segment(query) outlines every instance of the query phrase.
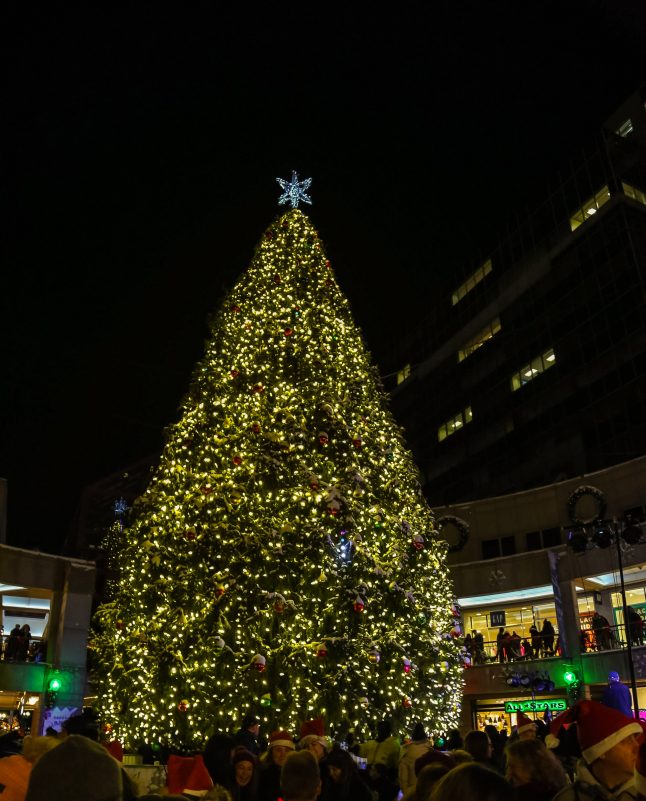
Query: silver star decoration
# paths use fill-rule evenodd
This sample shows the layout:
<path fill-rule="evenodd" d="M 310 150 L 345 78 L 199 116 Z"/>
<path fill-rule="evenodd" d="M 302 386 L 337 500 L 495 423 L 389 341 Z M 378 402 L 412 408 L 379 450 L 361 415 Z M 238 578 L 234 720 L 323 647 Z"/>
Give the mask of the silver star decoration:
<path fill-rule="evenodd" d="M 306 193 L 313 179 L 309 178 L 299 182 L 297 172 L 292 170 L 292 176 L 291 181 L 279 178 L 276 179 L 284 193 L 279 198 L 278 203 L 282 205 L 287 203 L 291 203 L 292 208 L 297 208 L 301 201 L 305 203 L 312 204 L 312 200 Z"/>

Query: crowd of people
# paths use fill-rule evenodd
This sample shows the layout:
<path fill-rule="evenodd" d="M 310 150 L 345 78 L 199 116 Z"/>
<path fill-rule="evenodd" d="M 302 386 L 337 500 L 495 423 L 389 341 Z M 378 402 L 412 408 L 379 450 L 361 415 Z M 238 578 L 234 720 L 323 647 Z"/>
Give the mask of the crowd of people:
<path fill-rule="evenodd" d="M 30 655 L 31 633 L 30 626 L 27 624 L 22 625 L 16 624 L 7 637 L 3 637 L 4 643 L 2 654 L 5 661 L 27 661 Z"/>
<path fill-rule="evenodd" d="M 264 738 L 257 717 L 246 715 L 237 734 L 214 734 L 202 753 L 187 757 L 169 755 L 167 765 L 167 783 L 161 794 L 141 794 L 121 762 L 122 752 L 117 742 L 101 742 L 98 723 L 90 711 L 74 716 L 64 723 L 60 736 L 51 730 L 48 736 L 24 738 L 21 752 L 0 758 L 0 801 L 122 801 L 201 798 L 211 801 L 443 801 L 633 801 L 646 791 L 646 744 L 641 723 L 600 702 L 582 700 L 550 722 L 534 721 L 519 712 L 515 729 L 505 742 L 494 726 L 468 732 L 464 737 L 455 729 L 439 741 L 431 741 L 421 723 L 416 723 L 402 746 L 387 720 L 378 723 L 374 738 L 362 743 L 336 743 L 324 735 L 324 722 L 320 719 L 303 722 L 297 738 L 289 731 L 277 729 Z"/>
<path fill-rule="evenodd" d="M 463 644 L 472 664 L 483 664 L 491 660 L 503 663 L 522 660 L 552 657 L 560 653 L 560 647 L 559 640 L 553 625 L 549 619 L 544 619 L 541 630 L 534 624 L 530 627 L 528 635 L 521 637 L 515 630 L 511 632 L 500 626 L 496 637 L 495 654 L 491 657 L 487 654 L 485 641 L 482 633 L 475 630 L 465 635 Z"/>
<path fill-rule="evenodd" d="M 510 631 L 500 626 L 494 643 L 485 642 L 483 633 L 475 630 L 465 635 L 463 645 L 470 664 L 478 665 L 493 661 L 497 661 L 502 663 L 551 657 L 561 655 L 560 639 L 550 619 L 545 619 L 540 629 L 534 622 L 526 635 L 521 636 L 514 630 Z M 634 647 L 646 643 L 646 625 L 640 613 L 630 606 L 626 606 L 626 625 L 612 627 L 606 617 L 595 611 L 591 614 L 586 626 L 582 626 L 580 633 L 580 645 L 582 653 L 608 650 L 624 646 L 626 636 Z"/>

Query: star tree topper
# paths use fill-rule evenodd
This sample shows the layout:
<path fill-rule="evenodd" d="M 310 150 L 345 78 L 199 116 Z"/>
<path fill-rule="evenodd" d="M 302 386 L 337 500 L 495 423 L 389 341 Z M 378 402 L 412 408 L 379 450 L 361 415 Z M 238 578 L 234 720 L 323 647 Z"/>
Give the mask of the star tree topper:
<path fill-rule="evenodd" d="M 297 172 L 292 170 L 292 176 L 291 181 L 279 178 L 276 179 L 282 189 L 284 190 L 278 201 L 280 205 L 291 203 L 292 208 L 297 208 L 300 201 L 305 203 L 312 204 L 311 197 L 305 193 L 310 187 L 312 179 L 308 178 L 299 182 Z"/>

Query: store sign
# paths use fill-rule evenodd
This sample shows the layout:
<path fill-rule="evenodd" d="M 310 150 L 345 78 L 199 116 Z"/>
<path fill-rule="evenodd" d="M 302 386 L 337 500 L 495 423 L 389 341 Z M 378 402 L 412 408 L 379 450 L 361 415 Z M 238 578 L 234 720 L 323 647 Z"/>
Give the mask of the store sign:
<path fill-rule="evenodd" d="M 566 699 L 552 699 L 548 700 L 520 701 L 505 702 L 505 712 L 509 713 L 545 712 L 543 711 L 559 712 L 564 711 L 567 707 L 567 703 Z"/>
<path fill-rule="evenodd" d="M 75 707 L 68 707 L 62 708 L 54 707 L 54 708 L 44 710 L 40 726 L 42 733 L 49 727 L 54 728 L 57 732 L 61 731 L 62 724 L 72 716 L 80 713 L 82 710 Z"/>
<path fill-rule="evenodd" d="M 490 619 L 492 627 L 504 627 L 506 624 L 506 615 L 505 611 L 497 611 L 493 612 L 490 612 Z"/>

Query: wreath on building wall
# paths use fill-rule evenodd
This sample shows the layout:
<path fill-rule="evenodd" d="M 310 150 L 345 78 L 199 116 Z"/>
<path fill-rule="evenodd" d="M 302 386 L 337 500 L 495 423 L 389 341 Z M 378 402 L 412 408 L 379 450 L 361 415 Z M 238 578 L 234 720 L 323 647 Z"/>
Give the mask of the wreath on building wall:
<path fill-rule="evenodd" d="M 604 518 L 606 507 L 607 506 L 604 493 L 596 487 L 589 485 L 581 485 L 570 496 L 567 503 L 568 514 L 572 523 L 581 526 L 589 524 L 596 520 Z M 596 503 L 597 507 L 594 516 L 587 518 L 581 518 L 577 513 L 577 506 L 580 500 L 586 496 L 592 497 Z"/>
<path fill-rule="evenodd" d="M 470 529 L 468 523 L 462 519 L 457 517 L 448 515 L 440 517 L 436 521 L 437 530 L 441 533 L 445 526 L 452 525 L 458 532 L 458 539 L 456 543 L 450 544 L 448 549 L 449 553 L 457 552 L 462 550 L 466 544 L 469 538 Z"/>

